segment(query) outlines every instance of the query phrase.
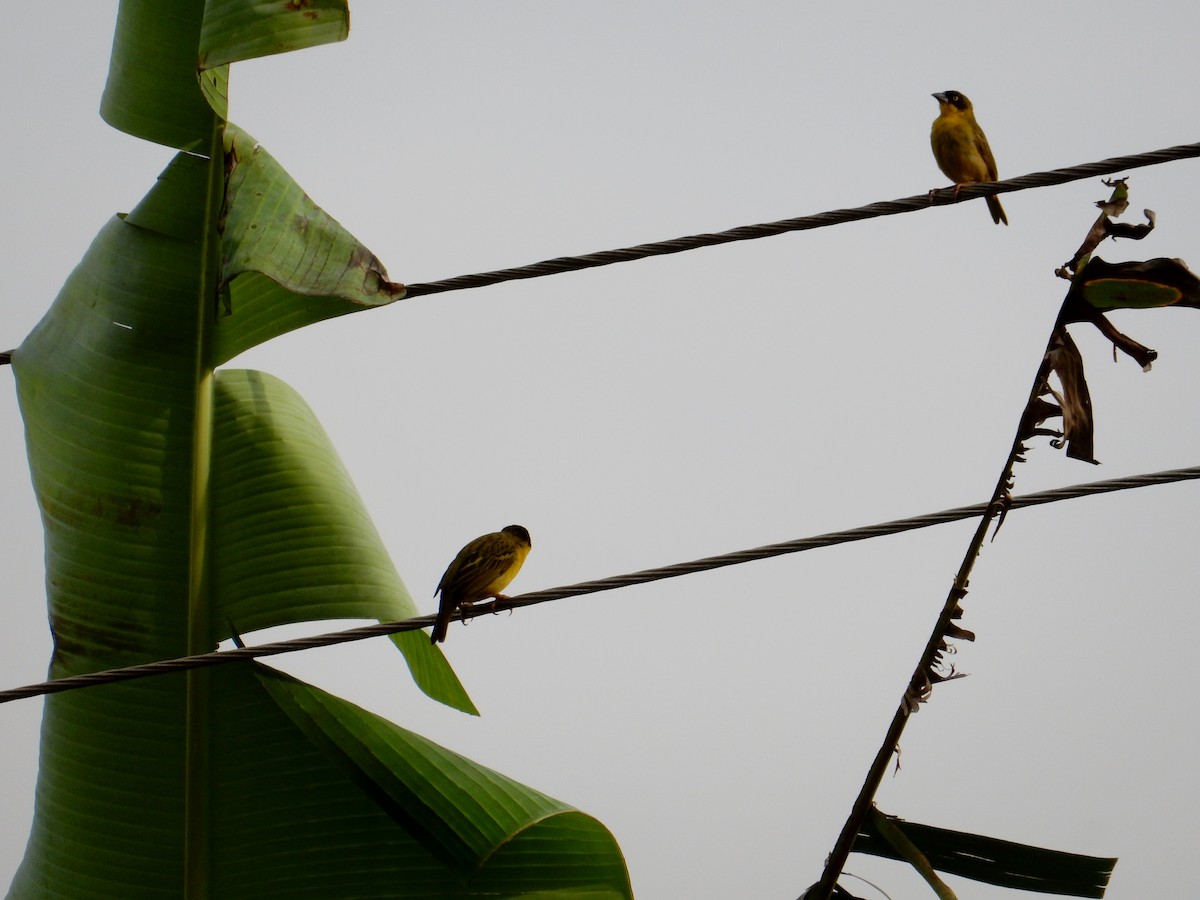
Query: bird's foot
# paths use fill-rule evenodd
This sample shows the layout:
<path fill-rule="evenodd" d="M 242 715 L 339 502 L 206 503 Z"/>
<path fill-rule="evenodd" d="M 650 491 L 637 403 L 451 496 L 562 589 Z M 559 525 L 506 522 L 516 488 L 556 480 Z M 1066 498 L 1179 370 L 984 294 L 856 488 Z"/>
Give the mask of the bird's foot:
<path fill-rule="evenodd" d="M 936 188 L 928 190 L 928 198 L 931 205 L 936 203 L 936 198 L 945 190 L 950 188 Z M 964 183 L 952 185 L 954 201 L 958 199 L 961 189 L 971 183 L 965 181 Z"/>
<path fill-rule="evenodd" d="M 498 614 L 497 603 L 500 601 L 507 601 L 510 599 L 508 595 L 498 593 L 493 595 L 493 598 L 490 604 L 492 614 L 494 615 Z"/>

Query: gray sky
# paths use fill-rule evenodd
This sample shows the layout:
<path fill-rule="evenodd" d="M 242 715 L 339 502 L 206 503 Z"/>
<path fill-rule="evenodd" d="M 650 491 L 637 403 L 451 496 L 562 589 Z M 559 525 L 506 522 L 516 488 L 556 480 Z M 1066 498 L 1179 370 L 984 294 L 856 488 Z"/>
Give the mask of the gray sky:
<path fill-rule="evenodd" d="M 982 202 L 395 304 L 289 334 L 233 362 L 279 375 L 312 404 L 351 472 L 410 591 L 427 612 L 444 566 L 467 539 L 516 521 L 531 529 L 535 548 L 512 591 L 533 590 L 987 499 L 1066 286 L 1052 274 L 1077 248 L 1107 190 L 1096 180 L 1004 196 L 1011 228 L 993 226 Z M 411 283 L 913 195 L 945 184 L 928 149 L 934 90 L 957 89 L 972 97 L 1004 177 L 1200 140 L 1196 4 L 1004 4 L 1001 16 L 950 4 L 672 3 L 405 4 L 358 0 L 348 43 L 234 66 L 230 117 L 259 140 L 318 202 L 383 259 L 393 279 Z M 965 523 L 566 601 L 452 628 L 445 651 L 484 716 L 471 719 L 425 699 L 386 640 L 282 658 L 279 666 L 600 818 L 622 845 L 640 898 L 793 898 L 818 876 L 942 603 L 973 526 Z M 1193 524 L 1200 487 L 1190 483 L 1015 512 L 976 566 L 963 624 L 980 636 L 954 659 L 972 677 L 940 687 L 905 732 L 901 771 L 882 785 L 879 807 L 908 819 L 1081 853 L 1121 857 L 1108 897 L 1176 896 L 1191 876 L 1198 780 L 1193 758 L 1197 558 Z M 14 7 L 0 36 L 6 119 L 0 345 L 20 344 L 107 217 L 136 205 L 172 153 L 107 128 L 96 113 L 107 67 L 115 2 L 76 1 Z M 1117 313 L 1116 325 L 1162 355 L 1148 375 L 1086 328 L 1075 327 L 1092 391 L 1100 468 L 1072 461 L 1040 442 L 1017 472 L 1018 492 L 1196 464 L 1200 310 Z M 49 658 L 39 531 L 13 389 L 0 390 L 5 616 L 0 685 L 41 681 Z M 1160 227 L 1147 241 L 1104 245 L 1107 260 L 1181 256 L 1200 272 L 1200 161 L 1131 171 L 1132 211 L 1155 209 Z M 40 701 L 3 706 L 7 753 L 1 772 L 0 881 L 6 883 L 23 854 L 36 771 Z M 847 867 L 897 898 L 930 896 L 905 866 L 854 856 Z M 963 900 L 1013 894 L 950 878 Z"/>

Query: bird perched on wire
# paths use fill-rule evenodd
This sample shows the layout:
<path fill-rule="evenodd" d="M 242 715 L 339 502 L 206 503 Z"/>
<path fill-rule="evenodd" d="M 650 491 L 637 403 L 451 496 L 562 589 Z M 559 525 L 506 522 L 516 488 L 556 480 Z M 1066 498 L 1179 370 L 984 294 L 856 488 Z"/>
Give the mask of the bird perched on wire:
<path fill-rule="evenodd" d="M 442 576 L 435 593 L 441 595 L 439 610 L 431 636 L 431 643 L 435 644 L 446 639 L 450 619 L 459 606 L 467 606 L 487 598 L 508 599 L 500 592 L 510 583 L 519 571 L 531 548 L 531 539 L 528 530 L 520 525 L 510 525 L 497 532 L 484 535 L 473 540 L 461 549 Z"/>
<path fill-rule="evenodd" d="M 960 92 L 951 90 L 931 95 L 939 102 L 939 115 L 932 124 L 931 141 L 934 157 L 941 171 L 956 184 L 956 193 L 961 185 L 974 182 L 994 181 L 998 179 L 996 163 L 985 134 L 976 121 L 971 101 Z M 994 222 L 1008 224 L 1007 217 L 996 195 L 986 195 L 985 200 Z"/>

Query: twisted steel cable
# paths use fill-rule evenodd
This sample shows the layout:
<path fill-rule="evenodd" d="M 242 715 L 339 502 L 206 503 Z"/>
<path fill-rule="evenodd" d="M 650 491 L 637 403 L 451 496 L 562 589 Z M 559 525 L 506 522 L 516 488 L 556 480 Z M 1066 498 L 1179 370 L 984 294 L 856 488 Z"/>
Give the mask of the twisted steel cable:
<path fill-rule="evenodd" d="M 983 515 L 989 504 L 979 503 L 947 510 L 803 538 L 525 594 L 457 613 L 456 618 L 468 619 L 498 611 L 631 586 L 818 548 L 889 535 Z M 101 671 L 0 691 L 0 703 L 41 695 L 328 646 L 409 631 L 434 625 L 434 613 L 399 621 L 379 623 L 336 632 Z M 1200 466 L 1196 466 L 1074 485 L 1014 497 L 1010 508 L 1015 509 L 1105 493 L 1200 479 Z"/>
<path fill-rule="evenodd" d="M 407 285 L 406 298 L 442 292 L 481 287 L 512 280 L 526 279 L 608 265 L 738 241 L 748 240 L 914 211 L 971 200 L 981 196 L 1055 185 L 1140 167 L 1200 156 L 1200 142 L 1035 173 L 995 182 L 964 185 L 957 191 L 950 188 L 891 201 L 876 202 L 862 207 L 840 209 L 768 223 L 742 226 L 720 232 L 701 234 L 577 256 L 561 257 L 522 266 L 460 276 L 438 281 Z"/>

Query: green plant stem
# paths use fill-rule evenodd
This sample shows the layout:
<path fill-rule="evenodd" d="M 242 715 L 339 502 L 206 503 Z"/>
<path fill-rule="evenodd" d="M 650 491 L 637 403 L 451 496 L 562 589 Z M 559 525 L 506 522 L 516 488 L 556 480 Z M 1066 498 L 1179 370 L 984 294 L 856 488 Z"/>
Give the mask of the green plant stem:
<path fill-rule="evenodd" d="M 188 607 L 188 654 L 198 654 L 214 649 L 209 623 L 211 597 L 209 563 L 210 480 L 212 459 L 214 322 L 220 278 L 221 244 L 217 226 L 224 194 L 223 121 L 214 115 L 209 149 L 208 180 L 204 222 L 204 247 L 196 300 L 197 332 L 193 460 Z M 210 761 L 209 672 L 199 669 L 187 672 L 187 727 L 184 856 L 184 900 L 205 900 L 209 895 L 209 785 Z"/>
<path fill-rule="evenodd" d="M 916 845 L 886 816 L 872 805 L 871 810 L 872 822 L 879 833 L 892 847 L 899 854 L 914 867 L 921 876 L 932 888 L 940 900 L 958 900 L 952 889 L 939 878 L 929 861 Z"/>

